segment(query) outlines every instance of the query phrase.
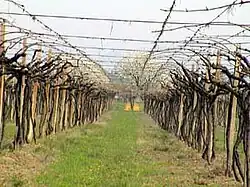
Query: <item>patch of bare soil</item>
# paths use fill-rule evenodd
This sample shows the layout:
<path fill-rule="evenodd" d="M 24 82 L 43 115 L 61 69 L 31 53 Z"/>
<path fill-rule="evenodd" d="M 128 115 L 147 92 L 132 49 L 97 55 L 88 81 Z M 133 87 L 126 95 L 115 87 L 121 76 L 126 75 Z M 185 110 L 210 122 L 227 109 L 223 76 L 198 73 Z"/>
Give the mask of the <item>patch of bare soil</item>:
<path fill-rule="evenodd" d="M 8 152 L 6 151 L 2 153 L 1 152 L 0 159 L 0 186 L 31 186 L 33 185 L 29 182 L 32 181 L 33 177 L 44 169 L 48 163 L 51 163 L 54 159 L 53 151 L 51 150 L 47 150 L 44 146 L 40 144 L 35 144 L 37 145 L 27 145 L 20 149 L 21 150 L 16 150 L 12 152 Z"/>

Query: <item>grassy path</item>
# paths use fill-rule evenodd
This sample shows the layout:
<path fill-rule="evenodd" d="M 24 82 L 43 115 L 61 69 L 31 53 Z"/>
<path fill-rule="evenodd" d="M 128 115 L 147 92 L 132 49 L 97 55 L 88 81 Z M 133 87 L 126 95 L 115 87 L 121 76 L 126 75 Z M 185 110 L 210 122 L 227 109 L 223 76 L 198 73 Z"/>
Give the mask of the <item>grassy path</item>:
<path fill-rule="evenodd" d="M 85 130 L 75 132 L 73 136 L 66 139 L 68 140 L 61 143 L 62 148 L 64 153 L 59 161 L 52 165 L 42 176 L 38 177 L 38 182 L 47 186 L 126 186 L 130 184 L 138 184 L 137 176 L 140 169 L 137 165 L 136 158 L 137 160 L 136 151 L 136 116 L 132 113 L 123 113 L 118 109 L 113 113 L 112 118 L 106 125 L 93 125 Z"/>
<path fill-rule="evenodd" d="M 26 175 L 18 175 L 12 179 L 12 186 L 37 186 L 60 187 L 96 186 L 99 187 L 119 187 L 162 186 L 171 187 L 220 186 L 238 186 L 231 180 L 223 177 L 223 171 L 220 161 L 212 166 L 207 166 L 196 152 L 177 140 L 172 136 L 157 127 L 154 122 L 142 113 L 124 112 L 122 105 L 116 105 L 112 112 L 103 116 L 101 121 L 83 128 L 76 128 L 46 140 L 42 140 L 31 152 L 29 149 L 29 155 L 38 155 L 32 165 L 25 170 Z M 36 177 L 26 177 L 31 174 L 36 162 L 36 169 L 42 166 L 41 170 L 35 173 Z M 25 180 L 19 176 L 26 176 Z M 26 161 L 26 165 L 30 163 L 30 161 Z M 25 152 L 25 158 L 23 159 L 28 158 Z M 19 170 L 23 168 L 25 164 Z"/>
<path fill-rule="evenodd" d="M 38 183 L 47 186 L 100 186 L 107 187 L 112 186 L 116 187 L 125 186 L 216 186 L 234 186 L 232 182 L 226 180 L 223 176 L 223 171 L 215 165 L 214 168 L 208 168 L 202 161 L 199 155 L 160 129 L 147 117 L 141 113 L 124 112 L 121 106 L 116 106 L 111 118 L 106 125 L 93 125 L 84 130 L 76 131 L 57 145 L 63 153 L 59 161 L 52 165 L 37 179 Z"/>

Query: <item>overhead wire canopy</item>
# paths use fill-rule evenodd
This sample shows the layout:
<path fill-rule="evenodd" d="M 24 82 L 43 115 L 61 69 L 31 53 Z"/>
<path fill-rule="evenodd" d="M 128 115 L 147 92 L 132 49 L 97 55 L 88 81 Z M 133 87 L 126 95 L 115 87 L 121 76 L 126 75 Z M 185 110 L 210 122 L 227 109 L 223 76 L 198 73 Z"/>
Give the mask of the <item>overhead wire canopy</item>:
<path fill-rule="evenodd" d="M 135 3 L 133 13 L 129 14 L 125 11 L 120 13 L 123 9 L 118 4 L 113 2 L 112 16 L 108 16 L 103 11 L 92 9 L 96 14 L 91 14 L 91 10 L 87 10 L 81 11 L 73 4 L 63 10 L 59 8 L 55 9 L 56 3 L 52 3 L 50 8 L 42 6 L 39 2 L 32 2 L 8 0 L 1 0 L 0 16 L 5 22 L 8 32 L 5 37 L 9 39 L 8 45 L 12 45 L 16 41 L 21 48 L 22 42 L 19 37 L 28 38 L 28 45 L 41 45 L 44 50 L 52 49 L 54 55 L 69 55 L 77 60 L 79 68 L 93 73 L 95 79 L 105 79 L 119 67 L 119 63 L 124 61 L 124 59 L 135 59 L 134 55 L 140 53 L 146 55 L 140 58 L 145 61 L 141 64 L 144 71 L 150 59 L 162 64 L 169 64 L 167 66 L 170 70 L 174 60 L 180 61 L 190 66 L 198 61 L 195 57 L 199 53 L 208 55 L 214 53 L 219 49 L 225 52 L 233 51 L 237 42 L 244 54 L 248 52 L 250 42 L 245 39 L 250 37 L 249 33 L 250 25 L 247 16 L 244 16 L 250 6 L 250 1 L 230 0 L 225 0 L 218 2 L 205 1 L 198 3 L 191 1 L 189 3 L 176 0 L 165 2 L 153 3 L 145 2 L 148 10 L 153 9 L 145 17 L 147 11 L 137 15 L 136 10 L 140 4 L 139 2 Z M 45 8 L 54 10 L 53 13 Z M 8 50 L 9 55 L 14 51 Z M 140 76 L 143 76 L 143 71 Z"/>

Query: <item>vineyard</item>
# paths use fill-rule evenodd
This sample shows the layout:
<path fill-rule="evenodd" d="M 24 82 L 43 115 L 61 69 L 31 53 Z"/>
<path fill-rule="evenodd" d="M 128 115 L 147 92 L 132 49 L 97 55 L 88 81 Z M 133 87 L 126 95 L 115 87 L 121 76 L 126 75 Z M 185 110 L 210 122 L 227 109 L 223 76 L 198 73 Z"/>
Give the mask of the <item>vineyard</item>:
<path fill-rule="evenodd" d="M 250 27 L 248 15 L 250 8 L 250 1 L 244 0 L 224 0 L 220 2 L 205 2 L 192 5 L 174 0 L 166 3 L 168 8 L 157 6 L 157 2 L 151 4 L 152 8 L 160 7 L 161 17 L 165 20 L 127 19 L 112 17 L 91 17 L 75 16 L 71 13 L 62 14 L 58 13 L 48 14 L 31 12 L 27 4 L 12 0 L 0 0 L 0 78 L 0 151 L 10 150 L 17 151 L 27 144 L 37 144 L 38 140 L 79 127 L 84 128 L 88 124 L 95 126 L 99 119 L 108 112 L 116 112 L 117 105 L 129 103 L 132 109 L 135 103 L 143 104 L 144 118 L 150 117 L 166 134 L 174 135 L 176 140 L 183 143 L 193 151 L 198 152 L 200 159 L 210 167 L 219 161 L 225 177 L 236 181 L 246 187 L 250 186 L 250 64 L 249 58 L 250 54 Z M 113 123 L 122 123 L 121 130 L 126 134 L 115 135 L 109 132 L 107 136 L 116 137 L 119 143 L 128 138 L 129 134 L 135 131 L 133 114 L 124 114 L 128 119 L 128 125 L 122 120 L 113 121 L 111 126 L 117 134 L 121 133 Z M 112 156 L 112 142 L 108 156 Z M 119 113 L 112 117 L 122 117 Z M 101 35 L 108 32 L 108 37 Z M 129 149 L 124 142 L 124 149 Z M 85 31 L 88 35 L 82 35 Z M 126 46 L 121 49 L 120 45 Z"/>

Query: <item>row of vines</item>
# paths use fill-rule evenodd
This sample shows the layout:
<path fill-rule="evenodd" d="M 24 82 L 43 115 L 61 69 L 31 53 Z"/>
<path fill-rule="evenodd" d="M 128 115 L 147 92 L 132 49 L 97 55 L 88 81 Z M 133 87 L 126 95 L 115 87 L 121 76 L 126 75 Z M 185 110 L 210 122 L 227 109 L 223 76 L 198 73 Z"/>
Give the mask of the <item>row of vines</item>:
<path fill-rule="evenodd" d="M 9 41 L 5 37 L 6 35 L 5 24 L 2 22 L 0 36 L 0 90 L 0 144 L 1 148 L 11 147 L 15 149 L 27 143 L 36 142 L 37 138 L 43 137 L 60 132 L 73 127 L 95 122 L 103 112 L 111 108 L 115 92 L 104 83 L 102 85 L 102 76 L 97 74 L 100 79 L 96 78 L 91 80 L 85 77 L 90 74 L 94 74 L 99 71 L 94 71 L 84 66 L 79 65 L 80 59 L 69 56 L 62 53 L 53 56 L 52 50 L 49 50 L 45 58 L 42 57 L 43 50 L 41 50 L 41 45 L 36 43 L 32 44 L 27 44 L 27 37 L 18 38 L 18 41 L 14 40 L 13 46 L 17 46 L 19 41 L 24 46 L 11 57 L 6 56 L 11 47 L 6 47 Z M 29 56 L 30 50 L 34 45 L 38 46 L 32 52 L 32 57 Z M 99 69 L 93 65 L 92 69 Z"/>
<path fill-rule="evenodd" d="M 179 67 L 170 72 L 171 81 L 159 92 L 149 92 L 144 95 L 145 107 L 145 113 L 149 114 L 159 125 L 160 127 L 173 134 L 192 148 L 198 150 L 201 154 L 202 158 L 206 160 L 208 164 L 212 164 L 216 157 L 215 141 L 216 137 L 216 128 L 220 129 L 224 129 L 225 147 L 225 175 L 230 177 L 234 176 L 237 181 L 241 182 L 246 186 L 250 185 L 250 123 L 250 103 L 249 70 L 250 64 L 245 56 L 242 55 L 239 51 L 227 53 L 219 50 L 217 54 L 204 55 L 200 53 L 193 52 L 199 57 L 198 67 L 206 71 L 200 71 L 193 66 L 190 70 L 184 64 L 174 61 Z M 228 66 L 221 65 L 221 59 L 235 63 L 234 71 L 231 71 Z M 217 59 L 211 60 L 210 56 L 217 56 Z"/>

